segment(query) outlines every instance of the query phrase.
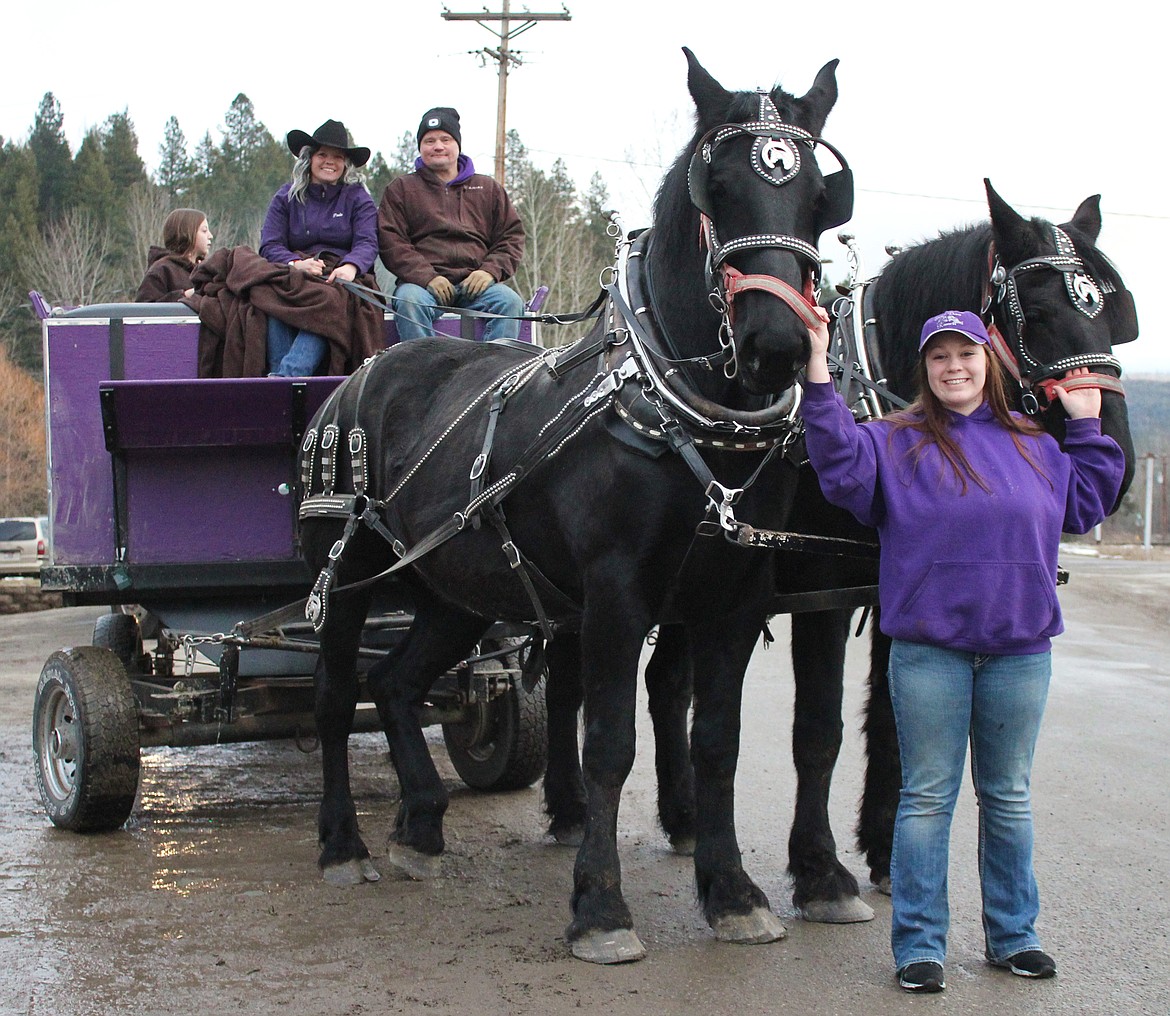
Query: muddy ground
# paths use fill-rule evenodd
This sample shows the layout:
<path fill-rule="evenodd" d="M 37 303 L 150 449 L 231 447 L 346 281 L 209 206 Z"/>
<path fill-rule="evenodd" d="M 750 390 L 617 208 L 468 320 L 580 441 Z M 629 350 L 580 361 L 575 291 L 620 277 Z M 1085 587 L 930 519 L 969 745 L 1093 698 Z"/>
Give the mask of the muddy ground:
<path fill-rule="evenodd" d="M 539 788 L 490 797 L 465 789 L 453 773 L 436 730 L 432 749 L 452 792 L 442 876 L 431 882 L 409 882 L 384 870 L 381 882 L 344 890 L 325 886 L 316 873 L 315 814 L 320 760 L 289 742 L 144 751 L 140 800 L 126 830 L 86 838 L 54 829 L 47 821 L 34 789 L 30 733 L 33 689 L 45 657 L 58 646 L 88 644 L 97 609 L 79 608 L 0 618 L 0 1012 L 71 1016 L 131 1012 L 151 1014 L 259 1013 L 354 1014 L 691 1013 L 881 1014 L 933 1010 L 950 1013 L 1151 1014 L 1170 1013 L 1170 827 L 1166 761 L 1170 744 L 1170 568 L 1168 564 L 1073 557 L 1071 583 L 1062 594 L 1070 629 L 1057 645 L 1053 689 L 1034 776 L 1042 937 L 1061 965 L 1056 980 L 1031 984 L 984 965 L 978 917 L 973 796 L 965 789 L 956 821 L 951 876 L 952 925 L 947 992 L 915 999 L 897 990 L 889 967 L 889 901 L 867 886 L 865 897 L 878 914 L 871 924 L 833 927 L 804 923 L 793 915 L 785 866 L 793 780 L 789 754 L 792 695 L 786 624 L 777 622 L 778 646 L 757 653 L 748 676 L 736 815 L 745 863 L 790 928 L 787 940 L 763 947 L 715 943 L 694 905 L 690 861 L 672 854 L 656 827 L 648 733 L 640 717 L 640 756 L 624 796 L 619 831 L 626 894 L 649 954 L 642 963 L 602 969 L 570 958 L 563 940 L 574 855 L 543 835 Z M 849 834 L 860 783 L 859 717 L 866 661 L 865 639 L 850 646 L 845 745 L 831 810 L 844 861 L 864 883 L 866 871 Z M 393 820 L 397 790 L 379 737 L 361 734 L 351 741 L 357 802 L 365 836 L 377 860 Z"/>

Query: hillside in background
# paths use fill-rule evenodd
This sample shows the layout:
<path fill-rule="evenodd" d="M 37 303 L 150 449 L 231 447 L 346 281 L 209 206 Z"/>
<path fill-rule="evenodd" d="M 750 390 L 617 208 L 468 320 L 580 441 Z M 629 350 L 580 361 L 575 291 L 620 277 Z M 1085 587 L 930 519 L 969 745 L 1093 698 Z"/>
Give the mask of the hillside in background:
<path fill-rule="evenodd" d="M 1135 450 L 1139 456 L 1151 453 L 1160 456 L 1170 454 L 1170 375 L 1126 375 L 1123 379 L 1127 395 L 1127 401 Z"/>

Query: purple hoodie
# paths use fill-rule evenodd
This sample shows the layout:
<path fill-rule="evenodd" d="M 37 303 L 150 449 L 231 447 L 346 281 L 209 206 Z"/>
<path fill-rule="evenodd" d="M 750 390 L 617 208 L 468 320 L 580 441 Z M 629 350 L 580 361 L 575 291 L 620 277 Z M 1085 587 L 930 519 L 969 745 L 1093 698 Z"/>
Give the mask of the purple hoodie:
<path fill-rule="evenodd" d="M 303 203 L 288 200 L 291 184 L 284 184 L 271 200 L 262 230 L 259 254 L 273 263 L 281 264 L 329 251 L 337 255 L 340 263 L 353 263 L 361 275 L 370 272 L 378 253 L 377 224 L 377 209 L 365 187 L 358 183 L 325 185 L 309 183 Z"/>
<path fill-rule="evenodd" d="M 1064 450 L 1047 434 L 1020 438 L 1042 475 L 1019 454 L 1008 431 L 997 422 L 986 402 L 969 416 L 952 413 L 952 434 L 973 468 L 991 489 L 990 494 L 968 477 L 966 494 L 935 444 L 926 444 L 916 465 L 907 453 L 922 437 L 911 427 L 895 431 L 885 420 L 859 426 L 831 384 L 806 383 L 802 405 L 808 453 L 826 498 L 878 530 L 881 546 L 879 593 L 882 631 L 893 638 L 986 654 L 1021 655 L 1048 651 L 1051 637 L 1064 630 L 1055 588 L 1060 532 L 1084 533 L 1103 520 L 1118 496 L 1125 465 L 1122 449 L 1101 431 L 1099 418 L 1068 420 Z"/>

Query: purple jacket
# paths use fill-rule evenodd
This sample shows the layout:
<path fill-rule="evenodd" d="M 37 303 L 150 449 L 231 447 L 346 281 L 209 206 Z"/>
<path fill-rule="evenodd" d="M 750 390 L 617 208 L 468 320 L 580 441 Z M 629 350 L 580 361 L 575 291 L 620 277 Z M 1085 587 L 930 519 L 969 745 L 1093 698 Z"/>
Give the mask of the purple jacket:
<path fill-rule="evenodd" d="M 1063 624 L 1055 587 L 1060 533 L 1084 533 L 1103 520 L 1118 496 L 1125 465 L 1121 447 L 1101 432 L 1098 418 L 1069 420 L 1064 449 L 1048 434 L 1020 438 L 1042 475 L 1019 454 L 1008 431 L 996 421 L 986 403 L 969 416 L 953 414 L 953 435 L 972 466 L 992 490 L 989 494 L 968 477 L 966 494 L 935 444 L 926 444 L 917 463 L 907 453 L 922 436 L 911 427 L 895 431 L 884 420 L 859 426 L 831 384 L 807 383 L 802 407 L 808 453 L 826 498 L 878 530 L 881 546 L 879 581 L 882 631 L 893 638 L 994 655 L 1021 655 L 1047 651 Z"/>
<path fill-rule="evenodd" d="M 261 233 L 260 255 L 274 263 L 283 264 L 327 251 L 336 253 L 339 263 L 353 263 L 361 275 L 370 272 L 378 253 L 376 206 L 363 185 L 357 183 L 324 185 L 309 183 L 303 203 L 289 200 L 290 183 L 281 187 L 271 201 Z"/>

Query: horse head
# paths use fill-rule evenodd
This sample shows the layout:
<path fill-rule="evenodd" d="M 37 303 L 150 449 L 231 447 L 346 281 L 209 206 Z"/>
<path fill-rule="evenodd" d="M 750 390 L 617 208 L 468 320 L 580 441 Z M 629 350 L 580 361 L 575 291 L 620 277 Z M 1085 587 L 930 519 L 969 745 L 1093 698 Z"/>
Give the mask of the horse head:
<path fill-rule="evenodd" d="M 818 136 L 837 98 L 836 59 L 823 66 L 807 94 L 798 98 L 780 89 L 732 92 L 722 87 L 685 48 L 689 66 L 688 86 L 696 108 L 695 134 L 665 178 L 655 203 L 656 231 L 666 239 L 652 245 L 652 275 L 664 284 L 656 287 L 655 310 L 676 345 L 709 346 L 711 334 L 718 333 L 725 354 L 724 373 L 753 394 L 776 393 L 789 389 L 808 357 L 807 327 L 821 272 L 817 243 L 822 232 L 849 219 L 852 211 L 852 177 L 841 155 Z M 815 154 L 822 148 L 830 151 L 841 167 L 829 175 L 822 173 Z"/>
<path fill-rule="evenodd" d="M 992 237 L 986 302 L 993 318 L 993 341 L 1001 360 L 1018 382 L 1021 407 L 1031 414 L 1043 413 L 1044 427 L 1062 439 L 1066 416 L 1051 387 L 1075 367 L 1088 367 L 1092 373 L 1087 382 L 1102 388 L 1102 431 L 1118 442 L 1127 457 L 1122 493 L 1128 488 L 1135 469 L 1134 451 L 1120 376 L 1122 368 L 1111 347 L 1137 338 L 1138 326 L 1133 299 L 1113 265 L 1095 246 L 1101 228 L 1100 195 L 1093 195 L 1081 203 L 1071 220 L 1058 226 L 1039 218 L 1026 219 L 1009 206 L 985 179 L 991 219 Z"/>

